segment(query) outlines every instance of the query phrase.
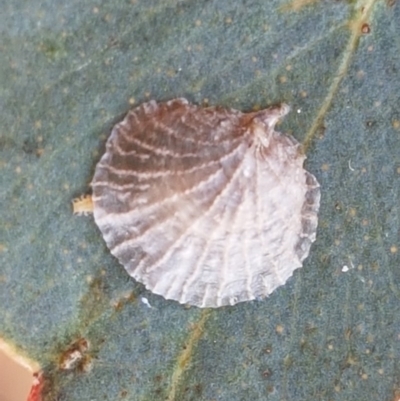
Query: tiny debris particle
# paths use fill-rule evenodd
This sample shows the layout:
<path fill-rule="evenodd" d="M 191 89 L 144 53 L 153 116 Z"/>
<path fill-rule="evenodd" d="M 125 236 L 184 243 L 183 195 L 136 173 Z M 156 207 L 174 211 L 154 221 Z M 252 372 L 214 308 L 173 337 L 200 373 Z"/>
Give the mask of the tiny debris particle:
<path fill-rule="evenodd" d="M 390 252 L 393 254 L 397 253 L 398 249 L 397 246 L 393 245 L 392 247 L 391 245 Z"/>
<path fill-rule="evenodd" d="M 145 305 L 150 308 L 152 308 L 151 304 L 150 304 L 148 299 L 145 297 L 141 297 L 141 302 Z"/>
<path fill-rule="evenodd" d="M 266 297 L 290 278 L 295 270 L 301 267 L 316 237 L 320 196 L 320 187 L 315 177 L 303 168 L 305 156 L 295 138 L 275 131 L 275 124 L 290 111 L 286 104 L 246 113 L 220 107 L 198 107 L 181 98 L 162 103 L 150 101 L 130 111 L 122 122 L 114 127 L 106 145 L 106 151 L 97 165 L 91 185 L 93 192 L 92 197 L 85 196 L 73 201 L 74 214 L 86 214 L 93 211 L 94 218 L 112 254 L 117 257 L 130 275 L 154 293 L 181 303 L 202 307 L 218 307 Z"/>
<path fill-rule="evenodd" d="M 342 268 L 342 272 L 348 272 L 349 271 L 349 267 L 346 265 L 345 264 Z"/>

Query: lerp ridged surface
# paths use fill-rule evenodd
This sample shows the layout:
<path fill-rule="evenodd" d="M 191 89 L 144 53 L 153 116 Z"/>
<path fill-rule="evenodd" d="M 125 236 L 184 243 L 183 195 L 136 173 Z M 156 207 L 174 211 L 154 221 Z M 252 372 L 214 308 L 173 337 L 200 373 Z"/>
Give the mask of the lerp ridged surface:
<path fill-rule="evenodd" d="M 163 103 L 148 102 L 129 112 L 124 120 L 115 126 L 107 143 L 106 151 L 97 166 L 92 183 L 93 191 L 94 218 L 112 254 L 117 257 L 129 274 L 153 292 L 177 301 L 202 307 L 217 307 L 265 297 L 287 281 L 295 269 L 300 267 L 315 239 L 320 196 L 319 185 L 315 177 L 303 169 L 304 156 L 295 138 L 274 131 L 275 123 L 290 110 L 286 105 L 250 113 L 216 107 L 203 108 L 191 104 L 183 98 Z"/>

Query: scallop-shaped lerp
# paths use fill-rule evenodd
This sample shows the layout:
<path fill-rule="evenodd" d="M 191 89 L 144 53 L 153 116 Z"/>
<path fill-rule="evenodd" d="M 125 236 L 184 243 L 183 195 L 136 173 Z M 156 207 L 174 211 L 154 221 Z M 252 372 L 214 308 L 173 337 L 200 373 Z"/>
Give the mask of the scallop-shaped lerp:
<path fill-rule="evenodd" d="M 303 169 L 304 156 L 297 141 L 292 137 L 276 132 L 274 128 L 277 121 L 289 111 L 288 105 L 284 105 L 250 113 L 216 107 L 203 108 L 190 104 L 186 99 L 177 99 L 162 103 L 151 101 L 129 112 L 123 121 L 115 126 L 107 143 L 105 153 L 97 165 L 92 183 L 94 218 L 109 248 L 129 274 L 151 291 L 168 299 L 201 307 L 217 307 L 264 297 L 286 282 L 296 268 L 301 267 L 316 236 L 317 218 L 320 196 L 319 185 L 315 177 Z"/>

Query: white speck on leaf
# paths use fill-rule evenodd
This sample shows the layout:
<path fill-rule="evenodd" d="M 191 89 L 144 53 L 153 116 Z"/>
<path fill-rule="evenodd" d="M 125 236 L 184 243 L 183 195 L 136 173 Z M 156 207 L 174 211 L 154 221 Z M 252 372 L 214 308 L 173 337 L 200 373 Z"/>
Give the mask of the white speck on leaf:
<path fill-rule="evenodd" d="M 141 302 L 145 305 L 150 308 L 152 308 L 151 304 L 150 304 L 148 299 L 145 297 L 141 297 Z"/>

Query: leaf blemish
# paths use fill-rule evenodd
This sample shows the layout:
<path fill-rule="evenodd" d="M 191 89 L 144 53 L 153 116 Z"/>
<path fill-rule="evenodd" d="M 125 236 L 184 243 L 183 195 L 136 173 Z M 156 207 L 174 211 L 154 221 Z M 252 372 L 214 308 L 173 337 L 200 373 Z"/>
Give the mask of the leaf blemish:
<path fill-rule="evenodd" d="M 68 349 L 61 354 L 59 364 L 59 368 L 62 370 L 70 370 L 74 369 L 78 367 L 82 367 L 82 370 L 87 371 L 85 367 L 87 364 L 87 358 L 92 359 L 85 354 L 89 350 L 90 344 L 88 340 L 82 337 L 81 337 L 69 346 Z"/>

